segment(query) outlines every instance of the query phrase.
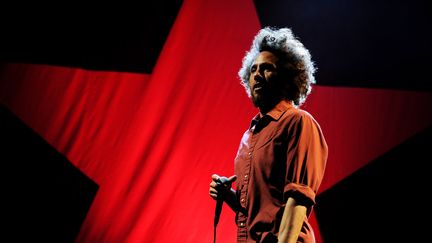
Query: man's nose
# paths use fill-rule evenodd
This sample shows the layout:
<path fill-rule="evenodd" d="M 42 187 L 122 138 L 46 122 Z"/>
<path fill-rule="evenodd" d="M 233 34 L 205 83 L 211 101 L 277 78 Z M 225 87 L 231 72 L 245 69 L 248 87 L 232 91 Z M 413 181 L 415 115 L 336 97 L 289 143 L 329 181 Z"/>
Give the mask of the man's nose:
<path fill-rule="evenodd" d="M 264 76 L 263 75 L 259 69 L 258 68 L 254 74 L 253 73 L 254 77 L 254 80 L 257 81 L 262 81 L 264 80 Z"/>

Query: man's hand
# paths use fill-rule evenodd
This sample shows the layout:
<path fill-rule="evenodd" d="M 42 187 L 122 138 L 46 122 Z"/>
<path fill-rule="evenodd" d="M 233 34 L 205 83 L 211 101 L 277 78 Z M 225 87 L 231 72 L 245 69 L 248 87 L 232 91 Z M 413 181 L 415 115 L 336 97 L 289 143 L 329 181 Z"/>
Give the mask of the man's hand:
<path fill-rule="evenodd" d="M 215 200 L 220 199 L 226 200 L 226 195 L 230 193 L 227 192 L 231 192 L 231 185 L 237 178 L 236 174 L 228 178 L 226 177 L 222 177 L 216 174 L 212 174 L 212 180 L 210 184 L 210 188 L 209 192 L 210 196 L 211 197 Z"/>

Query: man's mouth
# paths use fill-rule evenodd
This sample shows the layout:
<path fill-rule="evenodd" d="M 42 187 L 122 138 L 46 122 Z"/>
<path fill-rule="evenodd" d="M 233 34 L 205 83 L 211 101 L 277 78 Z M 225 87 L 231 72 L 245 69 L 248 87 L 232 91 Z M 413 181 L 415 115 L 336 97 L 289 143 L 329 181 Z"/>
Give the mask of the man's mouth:
<path fill-rule="evenodd" d="M 263 85 L 259 83 L 258 83 L 254 85 L 253 88 L 254 91 L 259 91 L 263 89 Z"/>

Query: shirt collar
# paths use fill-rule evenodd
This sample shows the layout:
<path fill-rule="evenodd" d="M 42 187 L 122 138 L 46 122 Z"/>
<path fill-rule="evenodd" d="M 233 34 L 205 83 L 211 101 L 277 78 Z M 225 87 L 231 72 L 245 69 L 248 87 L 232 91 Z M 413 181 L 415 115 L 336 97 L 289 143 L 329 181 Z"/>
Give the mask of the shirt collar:
<path fill-rule="evenodd" d="M 283 100 L 281 100 L 275 107 L 266 114 L 264 116 L 266 115 L 269 116 L 275 120 L 279 120 L 282 115 L 290 108 L 294 106 L 293 105 L 291 101 Z"/>
<path fill-rule="evenodd" d="M 251 123 L 251 127 L 252 127 L 257 124 L 260 119 L 266 116 L 270 117 L 271 118 L 276 121 L 280 119 L 283 114 L 290 108 L 294 106 L 291 101 L 285 100 L 281 100 L 274 108 L 267 113 L 263 115 L 260 113 L 257 114 L 253 119 Z"/>

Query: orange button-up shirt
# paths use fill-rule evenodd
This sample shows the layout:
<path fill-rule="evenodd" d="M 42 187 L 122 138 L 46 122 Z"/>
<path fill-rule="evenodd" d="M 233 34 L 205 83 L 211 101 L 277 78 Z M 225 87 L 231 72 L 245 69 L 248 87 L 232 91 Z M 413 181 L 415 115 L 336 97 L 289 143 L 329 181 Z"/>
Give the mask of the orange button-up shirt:
<path fill-rule="evenodd" d="M 281 101 L 274 109 L 264 115 L 259 114 L 252 120 L 250 128 L 243 135 L 235 161 L 235 173 L 238 177 L 236 184 L 237 199 L 241 208 L 236 215 L 238 242 L 276 242 L 285 204 L 288 197 L 292 197 L 308 208 L 308 217 L 315 202 L 315 196 L 323 177 L 327 158 L 328 148 L 319 125 L 309 113 L 297 108 L 287 101 Z M 302 231 L 308 236 L 303 240 L 311 239 L 312 232 L 306 218 Z"/>

